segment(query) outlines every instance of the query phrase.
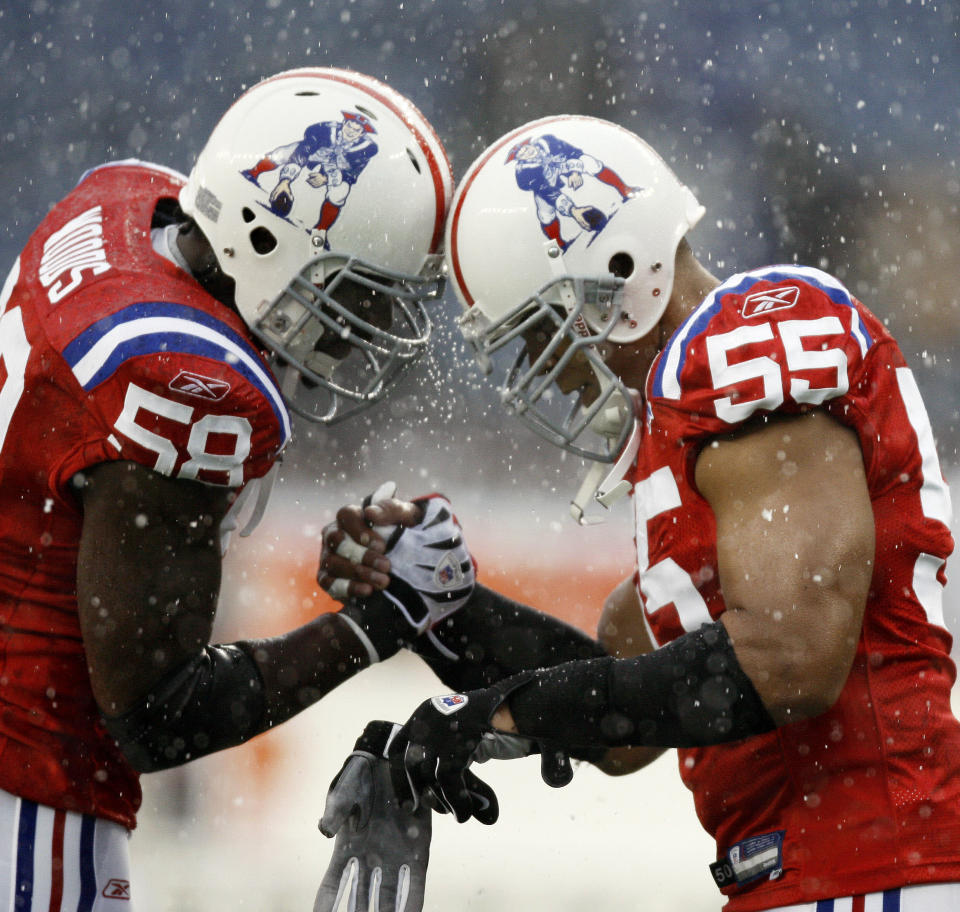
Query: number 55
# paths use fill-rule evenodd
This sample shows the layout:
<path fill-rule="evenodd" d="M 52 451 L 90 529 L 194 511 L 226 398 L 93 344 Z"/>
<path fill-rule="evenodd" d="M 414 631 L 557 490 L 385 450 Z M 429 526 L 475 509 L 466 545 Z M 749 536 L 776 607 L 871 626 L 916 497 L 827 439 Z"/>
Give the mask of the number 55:
<path fill-rule="evenodd" d="M 845 394 L 849 388 L 847 355 L 841 348 L 804 349 L 803 338 L 819 336 L 843 336 L 845 331 L 838 316 L 827 316 L 811 320 L 796 320 L 741 326 L 729 332 L 707 337 L 706 347 L 714 388 L 719 389 L 758 379 L 762 381 L 764 394 L 751 400 L 736 399 L 731 396 L 720 397 L 715 402 L 717 417 L 732 424 L 743 420 L 759 408 L 773 410 L 780 406 L 785 399 L 780 366 L 776 360 L 766 355 L 733 364 L 728 362 L 728 353 L 744 346 L 774 340 L 774 324 L 777 328 L 786 357 L 786 367 L 791 373 L 806 370 L 835 369 L 836 381 L 833 385 L 813 387 L 808 380 L 798 377 L 790 377 L 790 394 L 796 403 L 820 405 L 824 400 Z"/>

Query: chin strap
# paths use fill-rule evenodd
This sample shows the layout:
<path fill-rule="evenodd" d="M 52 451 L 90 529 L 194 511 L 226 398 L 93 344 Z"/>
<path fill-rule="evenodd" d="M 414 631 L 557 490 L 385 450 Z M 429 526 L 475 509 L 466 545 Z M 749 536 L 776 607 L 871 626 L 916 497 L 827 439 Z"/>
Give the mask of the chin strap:
<path fill-rule="evenodd" d="M 585 509 L 588 503 L 593 501 L 608 509 L 630 491 L 631 485 L 626 476 L 633 464 L 639 449 L 640 439 L 640 422 L 635 418 L 630 435 L 614 466 L 608 470 L 608 464 L 597 462 L 593 463 L 585 476 L 577 493 L 571 503 L 571 516 L 581 525 L 601 524 L 605 519 L 602 515 L 589 517 L 585 515 Z"/>
<path fill-rule="evenodd" d="M 221 553 L 225 555 L 232 532 L 239 530 L 239 536 L 245 538 L 252 534 L 262 520 L 278 477 L 280 462 L 278 457 L 265 475 L 258 479 L 251 480 L 241 491 L 221 522 Z M 293 366 L 287 366 L 281 378 L 281 392 L 286 402 L 290 401 L 295 393 L 299 380 L 299 374 Z M 253 508 L 242 522 L 239 514 L 253 495 L 254 489 L 257 490 Z"/>
<path fill-rule="evenodd" d="M 221 549 L 225 554 L 230 534 L 239 528 L 239 536 L 244 538 L 249 536 L 257 528 L 263 517 L 278 477 L 280 462 L 278 458 L 262 478 L 252 480 L 245 486 L 221 523 Z M 281 391 L 284 397 L 292 396 L 298 381 L 298 373 L 289 366 L 283 376 Z M 256 497 L 253 508 L 246 519 L 241 524 L 240 513 L 244 504 L 248 501 L 255 487 Z"/>

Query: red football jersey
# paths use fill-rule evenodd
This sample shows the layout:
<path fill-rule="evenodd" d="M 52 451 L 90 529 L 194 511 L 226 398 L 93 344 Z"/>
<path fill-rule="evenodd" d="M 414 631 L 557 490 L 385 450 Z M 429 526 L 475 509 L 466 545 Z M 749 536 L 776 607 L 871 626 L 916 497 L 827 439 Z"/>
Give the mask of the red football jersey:
<path fill-rule="evenodd" d="M 932 432 L 914 377 L 885 327 L 834 278 L 814 269 L 782 266 L 736 275 L 712 292 L 673 336 L 648 375 L 642 442 L 634 481 L 639 589 L 653 640 L 661 645 L 720 617 L 726 609 L 718 576 L 715 519 L 692 480 L 697 455 L 707 439 L 726 434 L 762 412 L 797 413 L 819 406 L 859 435 L 876 525 L 876 567 L 854 664 L 837 704 L 824 715 L 733 744 L 678 752 L 682 778 L 694 795 L 698 817 L 717 842 L 716 880 L 730 897 L 726 909 L 739 912 L 875 891 L 916 882 L 960 880 L 960 725 L 952 714 L 949 695 L 956 676 L 941 604 L 945 562 L 952 550 L 950 497 L 936 456 Z"/>
<path fill-rule="evenodd" d="M 138 778 L 104 730 L 91 691 L 76 608 L 76 563 L 82 516 L 72 478 L 87 467 L 110 460 L 136 461 L 166 475 L 237 488 L 267 472 L 290 436 L 289 417 L 273 374 L 237 314 L 208 295 L 188 274 L 153 251 L 150 222 L 160 199 L 176 199 L 184 178 L 165 169 L 131 161 L 95 169 L 47 216 L 29 240 L 0 293 L 0 788 L 49 806 L 98 815 L 132 827 L 140 800 Z"/>

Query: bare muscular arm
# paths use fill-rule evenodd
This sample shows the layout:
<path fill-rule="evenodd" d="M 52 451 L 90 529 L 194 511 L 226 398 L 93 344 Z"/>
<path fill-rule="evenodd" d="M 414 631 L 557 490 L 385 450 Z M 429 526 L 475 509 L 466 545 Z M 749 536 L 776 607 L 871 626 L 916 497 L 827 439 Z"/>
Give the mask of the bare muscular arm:
<path fill-rule="evenodd" d="M 122 714 L 164 674 L 184 663 L 209 641 L 221 579 L 221 562 L 218 544 L 219 524 L 229 505 L 230 490 L 171 479 L 132 463 L 107 463 L 88 470 L 82 491 L 84 511 L 77 580 L 78 607 L 95 699 L 106 714 Z"/>
<path fill-rule="evenodd" d="M 701 453 L 696 468 L 696 484 L 713 509 L 717 525 L 719 576 L 727 609 L 722 618 L 739 660 L 777 725 L 820 714 L 834 704 L 847 678 L 856 649 L 873 568 L 874 524 L 861 450 L 856 435 L 820 410 L 804 416 L 774 420 L 758 429 L 714 442 Z"/>
<path fill-rule="evenodd" d="M 86 472 L 82 494 L 84 517 L 77 578 L 78 609 L 94 695 L 104 715 L 117 717 L 127 711 L 166 675 L 195 657 L 209 642 L 220 588 L 221 564 L 219 526 L 233 496 L 230 490 L 189 481 L 171 479 L 132 463 L 104 463 Z M 291 633 L 255 643 L 251 650 L 264 684 L 268 722 L 275 725 L 311 703 L 369 663 L 365 649 L 337 614 L 322 615 Z"/>
<path fill-rule="evenodd" d="M 698 458 L 696 480 L 716 519 L 719 576 L 727 609 L 721 620 L 741 674 L 747 675 L 773 724 L 782 725 L 821 714 L 833 705 L 845 684 L 856 651 L 874 564 L 874 524 L 861 452 L 856 436 L 822 411 L 800 416 L 774 419 L 761 426 L 712 442 Z M 541 699 L 545 687 L 562 692 L 564 679 L 543 674 L 540 691 L 522 691 L 498 708 L 494 723 L 497 728 L 517 732 L 514 716 L 517 700 Z M 518 733 L 528 735 L 545 730 L 527 708 L 527 723 Z"/>

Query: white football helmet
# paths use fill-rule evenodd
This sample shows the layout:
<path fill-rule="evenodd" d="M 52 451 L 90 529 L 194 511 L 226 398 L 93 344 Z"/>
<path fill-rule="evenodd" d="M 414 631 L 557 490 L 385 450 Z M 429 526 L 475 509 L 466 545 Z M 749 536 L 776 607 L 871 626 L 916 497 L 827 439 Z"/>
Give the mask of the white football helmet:
<path fill-rule="evenodd" d="M 181 206 L 207 236 L 222 271 L 235 281 L 235 306 L 255 336 L 284 362 L 299 383 L 284 383 L 289 406 L 309 419 L 330 424 L 375 403 L 424 350 L 431 331 L 425 303 L 442 298 L 442 234 L 453 181 L 445 151 L 430 124 L 407 98 L 371 77 L 335 68 L 292 69 L 265 80 L 246 91 L 220 120 L 199 156 L 179 199 Z M 308 407 L 293 398 L 296 387 L 311 387 L 323 400 Z"/>
<path fill-rule="evenodd" d="M 628 130 L 608 122 L 585 116 L 554 116 L 527 123 L 495 141 L 471 165 L 455 191 L 446 236 L 448 275 L 465 312 L 459 322 L 485 370 L 490 373 L 493 360 L 506 359 L 506 378 L 500 394 L 509 408 L 544 438 L 576 454 L 602 463 L 617 460 L 634 426 L 630 393 L 603 360 L 604 342 L 630 343 L 641 338 L 657 326 L 671 295 L 677 245 L 705 210 L 650 146 Z M 576 357 L 585 357 L 601 391 L 590 405 L 583 404 L 578 393 L 564 399 L 555 383 Z M 534 327 L 541 340 L 529 351 L 527 345 Z"/>

